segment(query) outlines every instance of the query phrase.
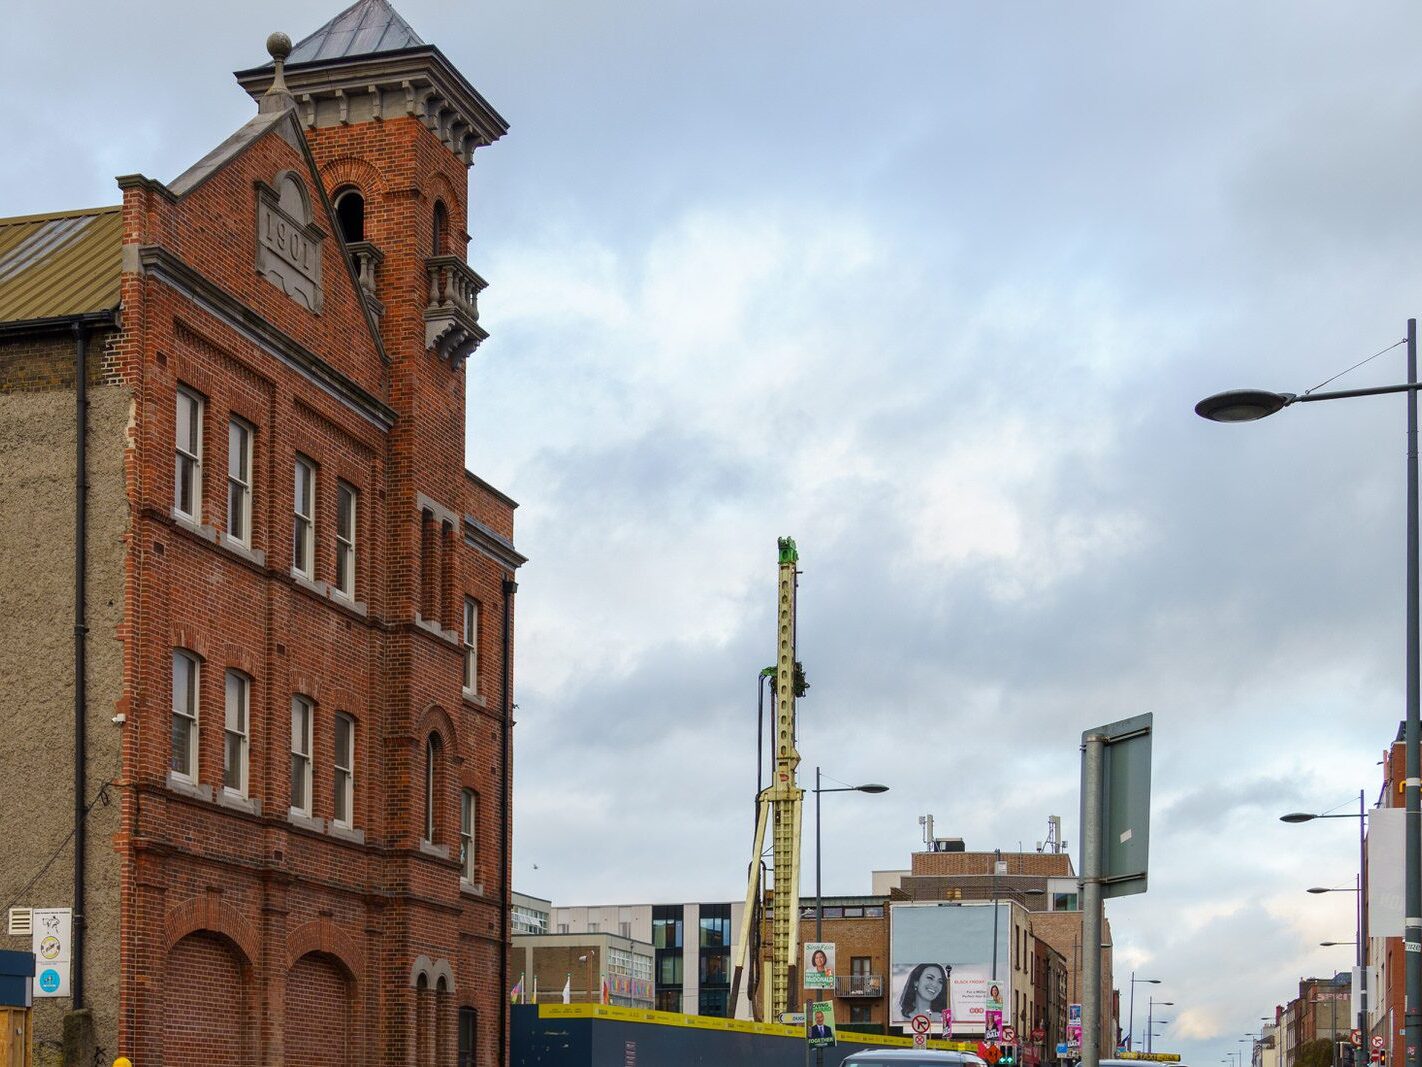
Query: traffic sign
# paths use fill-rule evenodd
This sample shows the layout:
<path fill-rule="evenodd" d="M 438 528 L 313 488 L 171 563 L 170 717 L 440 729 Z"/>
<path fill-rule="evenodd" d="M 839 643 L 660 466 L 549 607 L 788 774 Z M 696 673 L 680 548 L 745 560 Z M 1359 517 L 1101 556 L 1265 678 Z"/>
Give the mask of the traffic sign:
<path fill-rule="evenodd" d="M 994 1043 L 988 1042 L 980 1042 L 978 1046 L 978 1054 L 990 1067 L 994 1067 L 998 1063 L 1002 1056 L 1002 1051 L 1000 1047 Z"/>
<path fill-rule="evenodd" d="M 1349 1040 L 1350 1044 L 1355 1047 L 1360 1047 L 1362 1042 L 1361 1033 L 1360 1029 L 1354 1028 L 1350 1031 Z"/>
<path fill-rule="evenodd" d="M 920 1013 L 914 1015 L 910 1021 L 911 1028 L 915 1034 L 923 1035 L 928 1033 L 931 1026 L 931 1022 L 930 1017 L 926 1014 Z"/>
<path fill-rule="evenodd" d="M 1384 1049 L 1385 1040 L 1382 1035 L 1376 1035 L 1371 1038 L 1371 1048 L 1376 1051 Z"/>
<path fill-rule="evenodd" d="M 1017 1037 L 1014 1026 L 1004 1026 L 1002 1029 L 1002 1039 L 1005 1044 L 1014 1046 L 1017 1042 Z"/>
<path fill-rule="evenodd" d="M 921 1033 L 915 1033 L 913 1037 L 914 1048 L 926 1048 L 927 1036 Z"/>

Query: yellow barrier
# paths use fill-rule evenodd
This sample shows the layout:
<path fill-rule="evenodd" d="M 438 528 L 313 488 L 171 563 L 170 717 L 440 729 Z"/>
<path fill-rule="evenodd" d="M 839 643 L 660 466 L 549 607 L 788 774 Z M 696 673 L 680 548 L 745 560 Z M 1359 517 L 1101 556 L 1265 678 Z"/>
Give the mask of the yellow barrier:
<path fill-rule="evenodd" d="M 599 1018 L 626 1022 L 704 1030 L 716 1030 L 803 1039 L 806 1033 L 802 1027 L 659 1011 L 589 1003 L 561 1004 L 539 1003 L 539 1018 Z M 913 1038 L 894 1035 L 867 1034 L 840 1027 L 836 1032 L 839 1044 L 856 1044 L 880 1047 L 913 1047 Z M 946 1050 L 976 1051 L 976 1042 L 930 1039 L 927 1047 Z"/>

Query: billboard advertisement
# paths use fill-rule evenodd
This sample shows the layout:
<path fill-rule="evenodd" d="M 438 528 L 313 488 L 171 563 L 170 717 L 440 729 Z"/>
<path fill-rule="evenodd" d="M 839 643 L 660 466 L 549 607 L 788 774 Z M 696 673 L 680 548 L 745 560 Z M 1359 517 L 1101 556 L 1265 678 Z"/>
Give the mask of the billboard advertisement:
<path fill-rule="evenodd" d="M 991 1009 L 1003 1023 L 1002 1013 L 1011 1001 L 1010 941 L 1012 928 L 1010 906 L 1002 903 L 998 926 L 998 978 L 992 978 L 993 940 L 993 905 L 903 902 L 890 904 L 890 1025 L 905 1026 L 915 1014 L 927 1014 L 933 1021 L 937 1033 L 946 1012 L 954 1032 L 960 1035 L 986 1034 Z"/>

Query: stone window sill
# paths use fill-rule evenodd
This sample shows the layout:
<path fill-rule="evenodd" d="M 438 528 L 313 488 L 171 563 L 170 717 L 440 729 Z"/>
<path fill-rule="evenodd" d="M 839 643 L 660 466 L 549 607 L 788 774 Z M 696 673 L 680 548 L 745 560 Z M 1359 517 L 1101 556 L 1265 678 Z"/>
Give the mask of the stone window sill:
<path fill-rule="evenodd" d="M 325 820 L 321 818 L 312 816 L 298 809 L 289 809 L 287 819 L 292 825 L 317 832 L 325 832 Z"/>
<path fill-rule="evenodd" d="M 216 794 L 216 800 L 219 805 L 255 815 L 261 815 L 262 806 L 260 798 L 245 796 L 225 787 Z"/>
<path fill-rule="evenodd" d="M 265 567 L 266 559 L 264 550 L 252 548 L 237 541 L 224 532 L 217 539 L 217 543 L 226 550 L 245 559 L 259 567 Z"/>
<path fill-rule="evenodd" d="M 319 597 L 363 617 L 368 617 L 368 609 L 366 603 L 355 600 L 338 591 L 329 582 L 314 580 L 294 570 L 290 573 L 292 578 L 298 586 Z"/>
<path fill-rule="evenodd" d="M 484 894 L 484 887 L 482 883 L 475 883 L 461 878 L 460 885 L 461 894 L 482 897 Z"/>
<path fill-rule="evenodd" d="M 192 517 L 173 508 L 170 515 L 178 525 L 196 535 L 214 543 L 218 542 L 217 530 L 212 526 L 200 522 Z"/>
<path fill-rule="evenodd" d="M 463 691 L 463 699 L 467 702 L 472 703 L 481 707 L 487 707 L 487 698 L 482 694 L 475 690 L 465 688 Z"/>
<path fill-rule="evenodd" d="M 365 844 L 365 835 L 361 829 L 345 826 L 333 821 L 329 824 L 327 831 L 330 836 L 357 844 Z"/>
<path fill-rule="evenodd" d="M 452 631 L 446 630 L 436 621 L 425 619 L 417 612 L 415 618 L 415 625 L 419 628 L 444 641 L 459 648 L 463 648 L 461 636 Z"/>
<path fill-rule="evenodd" d="M 444 845 L 434 845 L 427 841 L 420 841 L 420 851 L 424 854 L 447 860 L 450 854 L 448 846 Z"/>
<path fill-rule="evenodd" d="M 201 785 L 189 778 L 174 771 L 169 771 L 167 776 L 166 785 L 170 790 L 185 796 L 210 802 L 212 798 L 212 788 L 207 785 Z"/>

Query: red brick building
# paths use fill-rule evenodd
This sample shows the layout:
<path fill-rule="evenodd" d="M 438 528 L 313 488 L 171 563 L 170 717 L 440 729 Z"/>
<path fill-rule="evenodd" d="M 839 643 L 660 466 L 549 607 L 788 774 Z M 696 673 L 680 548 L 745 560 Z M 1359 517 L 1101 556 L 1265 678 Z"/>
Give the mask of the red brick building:
<path fill-rule="evenodd" d="M 295 46 L 274 34 L 273 63 L 238 73 L 259 114 L 173 182 L 121 177 L 122 207 L 0 221 L 0 548 L 7 562 L 1 676 L 25 718 L 0 744 L 5 767 L 34 766 L 0 804 L 0 831 L 12 840 L 0 891 L 21 906 L 75 908 L 71 995 L 41 1002 L 40 1040 L 74 1039 L 143 1064 L 498 1064 L 506 1061 L 510 732 L 515 502 L 464 469 L 465 360 L 485 335 L 476 318 L 481 279 L 467 267 L 467 166 L 508 127 L 451 63 L 380 0 L 362 0 Z"/>

